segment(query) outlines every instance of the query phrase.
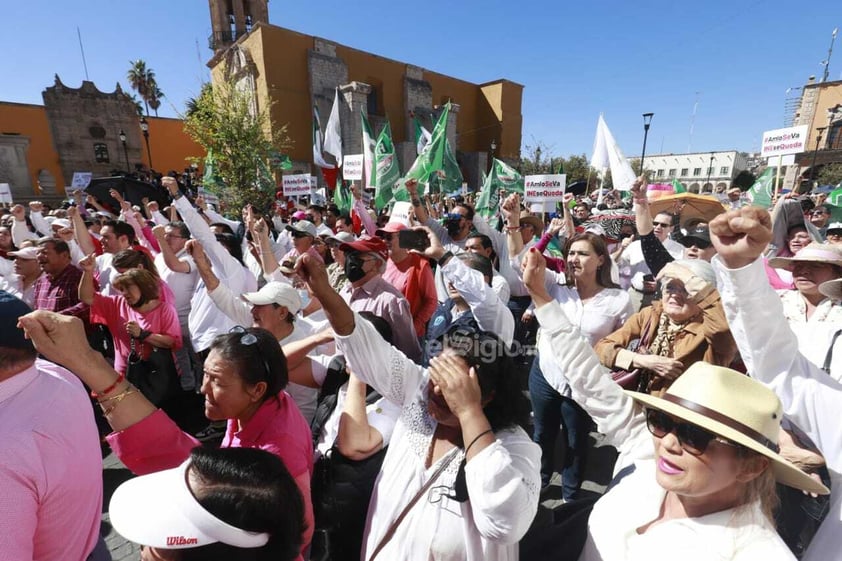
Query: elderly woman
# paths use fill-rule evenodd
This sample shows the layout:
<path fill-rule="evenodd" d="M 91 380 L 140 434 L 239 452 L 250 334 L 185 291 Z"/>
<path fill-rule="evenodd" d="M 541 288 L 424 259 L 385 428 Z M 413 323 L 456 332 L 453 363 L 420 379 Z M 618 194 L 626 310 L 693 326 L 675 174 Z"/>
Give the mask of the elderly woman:
<path fill-rule="evenodd" d="M 536 316 L 557 350 L 555 358 L 563 365 L 574 397 L 596 421 L 599 429 L 620 452 L 611 488 L 594 506 L 588 522 L 588 534 L 579 560 L 594 561 L 630 560 L 635 561 L 725 559 L 741 561 L 795 559 L 777 534 L 771 519 L 775 481 L 815 493 L 828 493 L 827 489 L 776 454 L 782 409 L 778 397 L 761 384 L 733 370 L 701 362 L 696 363 L 660 397 L 625 391 L 612 382 L 575 326 L 544 288 L 544 262 L 538 252 L 530 252 L 524 278 L 536 305 Z M 552 386 L 560 380 L 547 379 Z"/>
<path fill-rule="evenodd" d="M 285 357 L 276 339 L 264 329 L 236 327 L 233 332 L 215 337 L 204 365 L 204 379 L 200 391 L 205 397 L 205 415 L 212 421 L 229 421 L 221 447 L 259 448 L 280 457 L 303 496 L 306 526 L 302 535 L 303 547 L 307 547 L 312 536 L 313 520 L 310 495 L 313 455 L 309 427 L 287 393 L 283 390 L 288 381 Z M 89 387 L 114 431 L 107 438 L 115 453 L 128 468 L 139 475 L 175 468 L 184 462 L 199 442 L 181 430 L 164 412 L 153 405 L 106 362 L 104 358 L 87 345 L 82 324 L 74 319 L 45 311 L 37 311 L 21 319 L 21 324 L 43 355 L 73 372 Z"/>
<path fill-rule="evenodd" d="M 296 268 L 321 303 L 337 337 L 337 348 L 343 351 L 354 374 L 404 410 L 398 422 L 373 493 L 366 524 L 362 559 L 393 559 L 426 561 L 433 559 L 502 560 L 517 559 L 519 541 L 533 520 L 538 504 L 540 450 L 517 424 L 522 417 L 515 380 L 507 369 L 512 363 L 498 337 L 483 332 L 449 333 L 443 342 L 445 349 L 426 370 L 383 341 L 372 325 L 355 314 L 329 284 L 324 265 L 307 254 L 298 260 Z"/>
<path fill-rule="evenodd" d="M 594 348 L 602 364 L 607 367 L 629 370 L 637 368 L 644 369 L 639 388 L 649 393 L 662 392 L 693 363 L 702 360 L 712 364 L 729 366 L 736 355 L 736 347 L 723 312 L 710 264 L 700 259 L 674 261 L 663 268 L 659 275 L 664 298 L 632 316 L 620 329 L 598 342 Z M 636 339 L 641 345 L 635 350 L 628 349 Z"/>
<path fill-rule="evenodd" d="M 142 560 L 192 561 L 223 561 L 247 559 L 257 561 L 291 561 L 298 556 L 304 522 L 302 499 L 294 480 L 278 457 L 262 450 L 239 448 L 200 448 L 193 449 L 188 460 L 175 468 L 130 479 L 115 490 L 108 509 L 110 522 L 121 535 L 134 542 L 148 544 L 141 554 Z"/>

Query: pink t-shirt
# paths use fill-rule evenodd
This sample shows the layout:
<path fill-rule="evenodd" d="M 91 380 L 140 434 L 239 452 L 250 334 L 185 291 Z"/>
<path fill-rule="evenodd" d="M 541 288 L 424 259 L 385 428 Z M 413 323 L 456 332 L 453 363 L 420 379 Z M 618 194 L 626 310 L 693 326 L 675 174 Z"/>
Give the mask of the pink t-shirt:
<path fill-rule="evenodd" d="M 173 304 L 162 301 L 156 308 L 149 312 L 142 314 L 130 306 L 122 295 L 107 296 L 96 292 L 91 308 L 91 323 L 101 323 L 107 326 L 114 340 L 115 352 L 115 368 L 118 372 L 125 373 L 126 365 L 130 350 L 130 338 L 125 328 L 127 321 L 136 321 L 142 329 L 152 333 L 170 336 L 175 340 L 172 350 L 178 350 L 182 345 L 181 329 L 177 313 Z M 140 351 L 143 358 L 147 358 L 152 349 L 148 343 L 139 343 Z"/>

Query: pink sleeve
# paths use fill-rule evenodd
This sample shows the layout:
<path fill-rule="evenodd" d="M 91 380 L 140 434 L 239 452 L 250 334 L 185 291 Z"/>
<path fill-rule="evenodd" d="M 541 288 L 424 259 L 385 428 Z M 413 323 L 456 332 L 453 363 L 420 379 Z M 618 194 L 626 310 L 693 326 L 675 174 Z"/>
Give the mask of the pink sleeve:
<path fill-rule="evenodd" d="M 369 236 L 375 236 L 376 234 L 377 227 L 364 205 L 362 199 L 358 199 L 354 201 L 353 209 L 358 215 L 365 229 Z"/>
<path fill-rule="evenodd" d="M 120 317 L 118 300 L 122 296 L 107 296 L 95 291 L 93 301 L 90 307 L 90 319 L 91 323 L 99 323 L 113 328 Z"/>
<path fill-rule="evenodd" d="M 544 233 L 538 242 L 534 246 L 537 250 L 543 253 L 550 242 L 554 236 L 548 233 Z"/>
<path fill-rule="evenodd" d="M 566 265 L 564 260 L 560 258 L 554 257 L 547 255 L 543 255 L 547 263 L 547 268 L 548 268 L 556 272 L 565 272 Z"/>
<path fill-rule="evenodd" d="M 174 338 L 173 351 L 180 349 L 183 343 L 182 338 L 182 334 L 178 316 L 173 304 L 171 303 L 162 302 L 162 308 L 160 318 L 160 330 L 156 333 L 166 335 Z"/>
<path fill-rule="evenodd" d="M 40 498 L 36 490 L 46 482 L 30 475 L 38 472 L 38 466 L 31 466 L 29 462 L 20 462 L 13 467 L 13 458 L 4 457 L 3 465 L 0 465 L 0 521 L 0 549 L 5 559 L 32 559 L 35 539 L 38 526 L 38 513 L 40 506 Z"/>
<path fill-rule="evenodd" d="M 147 225 L 144 225 L 141 230 L 144 237 L 147 241 L 152 250 L 156 253 L 160 253 L 160 247 L 157 240 L 154 236 L 152 232 L 152 228 Z"/>
<path fill-rule="evenodd" d="M 126 466 L 135 474 L 142 475 L 176 467 L 189 457 L 191 450 L 200 444 L 196 439 L 181 430 L 160 408 L 141 421 L 121 431 L 109 434 L 106 438 L 113 451 Z"/>

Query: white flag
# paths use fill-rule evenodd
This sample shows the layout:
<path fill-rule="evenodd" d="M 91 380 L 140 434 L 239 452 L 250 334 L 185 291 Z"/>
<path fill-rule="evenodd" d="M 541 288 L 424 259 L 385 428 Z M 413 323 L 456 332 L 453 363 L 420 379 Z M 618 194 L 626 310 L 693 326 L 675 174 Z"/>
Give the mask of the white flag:
<path fill-rule="evenodd" d="M 335 91 L 335 96 L 329 119 L 326 126 L 324 138 L 324 151 L 334 156 L 337 163 L 337 167 L 341 167 L 343 154 L 342 151 L 342 143 L 340 119 L 339 93 L 337 88 Z"/>
<path fill-rule="evenodd" d="M 333 169 L 334 167 L 325 161 L 322 152 L 323 151 L 321 130 L 320 119 L 317 107 L 314 104 L 313 109 L 313 158 L 316 165 L 322 168 Z"/>
<path fill-rule="evenodd" d="M 600 115 L 598 123 L 593 155 L 591 161 L 591 166 L 600 171 L 610 167 L 612 176 L 612 182 L 615 189 L 622 191 L 629 191 L 636 178 L 631 166 L 621 150 L 607 126 L 602 115 Z"/>

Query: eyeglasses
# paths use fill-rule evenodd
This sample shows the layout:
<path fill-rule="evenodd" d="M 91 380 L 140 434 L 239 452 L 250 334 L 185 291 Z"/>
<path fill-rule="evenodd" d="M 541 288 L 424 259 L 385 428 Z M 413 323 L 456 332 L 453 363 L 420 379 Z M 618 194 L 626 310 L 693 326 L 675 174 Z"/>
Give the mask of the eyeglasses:
<path fill-rule="evenodd" d="M 817 216 L 822 215 L 829 214 L 827 211 L 823 210 L 815 210 L 817 211 L 813 211 L 809 214 L 812 216 Z"/>
<path fill-rule="evenodd" d="M 653 225 L 656 227 L 659 226 L 664 228 L 668 228 L 672 226 L 672 224 L 663 222 L 653 221 Z"/>
<path fill-rule="evenodd" d="M 302 232 L 295 231 L 291 234 L 294 238 L 299 239 L 306 237 L 310 237 L 309 234 Z"/>
<path fill-rule="evenodd" d="M 682 239 L 681 243 L 685 248 L 689 248 L 694 246 L 701 250 L 707 249 L 712 246 L 712 242 L 692 237 L 686 237 Z"/>
<path fill-rule="evenodd" d="M 716 435 L 709 431 L 691 423 L 678 422 L 666 413 L 653 409 L 646 409 L 646 420 L 648 431 L 660 439 L 670 433 L 674 433 L 683 449 L 692 455 L 697 456 L 703 455 L 712 440 L 733 447 L 738 447 L 738 445 Z"/>
<path fill-rule="evenodd" d="M 244 346 L 249 346 L 257 344 L 259 340 L 254 334 L 242 326 L 236 325 L 229 330 L 229 334 L 237 334 L 241 335 L 240 340 L 240 344 Z M 264 355 L 258 347 L 257 351 L 262 360 L 264 368 L 266 373 L 267 379 L 271 376 L 272 371 Z"/>
<path fill-rule="evenodd" d="M 173 239 L 171 238 L 180 239 L 187 239 L 183 237 L 178 235 L 166 233 L 164 236 L 165 239 Z"/>
<path fill-rule="evenodd" d="M 379 237 L 387 243 L 392 241 L 394 234 L 388 233 L 384 233 L 379 236 Z"/>

